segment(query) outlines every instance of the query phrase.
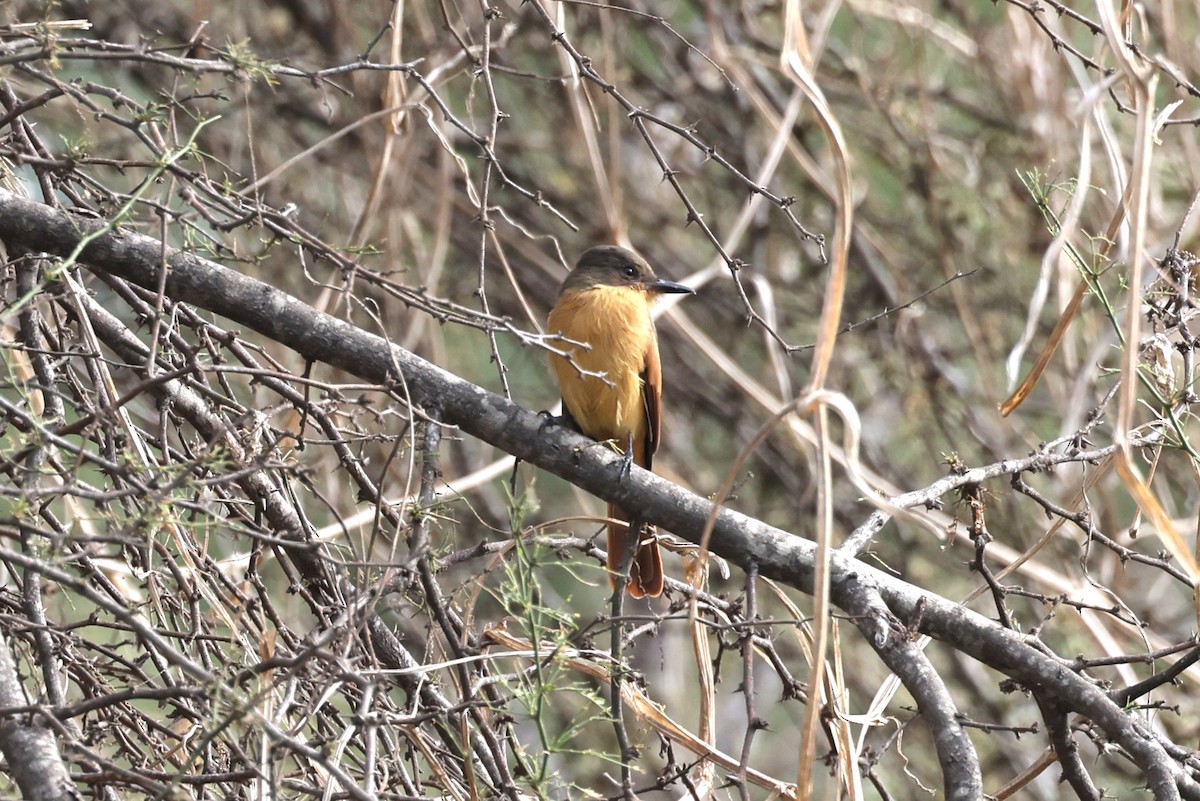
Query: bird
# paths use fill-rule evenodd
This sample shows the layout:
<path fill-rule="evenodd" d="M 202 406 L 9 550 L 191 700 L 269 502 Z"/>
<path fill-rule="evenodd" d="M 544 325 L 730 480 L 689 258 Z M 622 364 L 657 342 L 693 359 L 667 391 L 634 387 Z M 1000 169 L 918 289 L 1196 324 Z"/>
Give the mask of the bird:
<path fill-rule="evenodd" d="M 694 294 L 693 288 L 657 277 L 648 263 L 634 252 L 618 246 L 599 246 L 586 250 L 564 280 L 548 318 L 548 332 L 566 340 L 559 353 L 551 352 L 550 364 L 561 391 L 564 422 L 595 441 L 615 441 L 625 454 L 622 476 L 627 475 L 631 463 L 649 470 L 661 439 L 662 373 L 656 332 L 650 312 L 653 301 L 661 294 Z M 653 527 L 642 526 L 637 554 L 631 567 L 627 590 L 634 598 L 661 596 L 664 583 L 662 560 Z M 610 502 L 607 516 L 620 522 L 607 523 L 607 565 L 614 584 L 629 533 L 629 516 Z M 572 343 L 586 343 L 587 349 Z"/>

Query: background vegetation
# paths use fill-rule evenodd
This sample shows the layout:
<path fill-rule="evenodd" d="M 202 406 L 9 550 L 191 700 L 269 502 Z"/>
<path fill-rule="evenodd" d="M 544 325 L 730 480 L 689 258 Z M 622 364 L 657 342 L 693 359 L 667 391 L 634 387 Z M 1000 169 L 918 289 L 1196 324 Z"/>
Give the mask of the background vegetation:
<path fill-rule="evenodd" d="M 452 424 L 441 426 L 403 381 L 383 382 L 303 356 L 296 337 L 264 335 L 70 250 L 6 206 L 0 457 L 0 722 L 5 797 L 439 798 L 538 797 L 904 798 L 978 795 L 1035 798 L 1197 798 L 1195 542 L 1200 479 L 1192 436 L 1194 248 L 1200 163 L 1197 6 L 976 2 L 374 2 L 15 2 L 0 6 L 0 145 L 8 193 L 156 239 L 270 285 L 534 411 L 555 406 L 542 323 L 565 272 L 585 247 L 611 241 L 639 249 L 661 274 L 699 289 L 659 318 L 666 388 L 661 476 L 800 538 L 822 541 L 921 590 L 930 602 L 960 602 L 1019 636 L 1012 653 L 982 652 L 893 603 L 879 639 L 835 583 L 833 612 L 818 587 L 725 543 L 706 567 L 698 558 L 699 527 L 677 530 L 664 599 L 625 603 L 616 627 L 597 541 L 602 502 Z M 883 653 L 888 637 L 942 691 L 928 696 Z M 1040 685 L 1012 665 L 1028 655 L 1061 669 Z M 940 740 L 957 727 L 973 747 L 956 766 Z M 1029 390 L 1006 417 L 999 405 L 1029 375 Z M 1114 718 L 1083 702 L 1089 687 L 1108 699 Z M 821 328 L 822 310 L 839 316 L 842 334 Z"/>

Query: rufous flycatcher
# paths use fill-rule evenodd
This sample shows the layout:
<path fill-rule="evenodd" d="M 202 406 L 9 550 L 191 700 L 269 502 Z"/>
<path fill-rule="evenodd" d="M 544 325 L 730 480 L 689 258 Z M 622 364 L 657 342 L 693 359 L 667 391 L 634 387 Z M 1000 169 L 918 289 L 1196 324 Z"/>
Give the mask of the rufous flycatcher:
<path fill-rule="evenodd" d="M 562 284 L 548 319 L 548 332 L 590 347 L 582 348 L 567 342 L 561 347 L 566 355 L 551 354 L 550 363 L 561 389 L 566 422 L 597 441 L 613 440 L 626 451 L 626 472 L 630 462 L 649 470 L 660 440 L 662 374 L 656 333 L 649 310 L 659 293 L 695 293 L 688 286 L 658 278 L 646 261 L 631 251 L 615 246 L 602 246 L 586 250 Z M 643 525 L 627 588 L 632 597 L 659 596 L 664 583 L 662 561 L 653 526 Z M 627 524 L 608 523 L 607 564 L 612 577 L 616 575 L 629 531 Z M 608 517 L 627 522 L 630 517 L 610 503 Z"/>

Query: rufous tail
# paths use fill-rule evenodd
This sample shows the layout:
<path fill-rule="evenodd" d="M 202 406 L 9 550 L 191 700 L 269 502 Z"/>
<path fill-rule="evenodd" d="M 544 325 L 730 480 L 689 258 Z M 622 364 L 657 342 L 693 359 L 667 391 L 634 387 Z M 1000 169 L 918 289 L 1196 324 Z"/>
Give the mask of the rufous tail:
<path fill-rule="evenodd" d="M 656 597 L 662 594 L 664 586 L 664 575 L 661 555 L 653 526 L 645 525 L 642 529 L 642 537 L 636 556 L 631 567 L 627 591 L 633 598 Z M 610 581 L 615 587 L 615 576 L 620 567 L 620 563 L 629 534 L 629 526 L 618 523 L 608 523 L 607 564 L 610 574 Z M 615 506 L 610 504 L 608 508 L 608 517 L 624 521 L 627 517 Z"/>

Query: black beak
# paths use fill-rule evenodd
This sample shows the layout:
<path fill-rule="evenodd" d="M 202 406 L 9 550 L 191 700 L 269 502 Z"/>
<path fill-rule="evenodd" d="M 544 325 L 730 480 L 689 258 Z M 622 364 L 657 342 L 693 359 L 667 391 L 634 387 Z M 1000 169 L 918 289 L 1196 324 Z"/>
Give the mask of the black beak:
<path fill-rule="evenodd" d="M 695 294 L 695 289 L 682 284 L 664 279 L 656 278 L 648 283 L 648 287 L 651 291 L 666 294 Z"/>

